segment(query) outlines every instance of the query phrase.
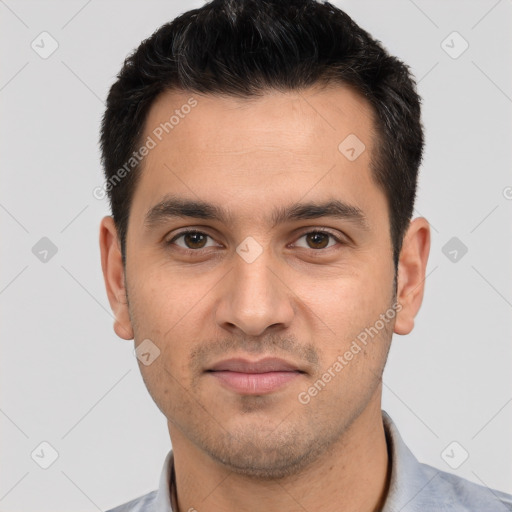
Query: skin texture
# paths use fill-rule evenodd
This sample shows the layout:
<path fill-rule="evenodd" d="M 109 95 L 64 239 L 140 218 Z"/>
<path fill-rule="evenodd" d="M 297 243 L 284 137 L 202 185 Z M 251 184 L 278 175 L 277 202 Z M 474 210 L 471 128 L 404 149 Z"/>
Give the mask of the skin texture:
<path fill-rule="evenodd" d="M 423 217 L 411 221 L 400 256 L 396 296 L 386 196 L 372 180 L 369 166 L 374 145 L 373 114 L 367 102 L 348 87 L 337 86 L 293 92 L 271 92 L 250 101 L 167 90 L 150 109 L 143 138 L 193 96 L 198 104 L 148 154 L 133 199 L 128 227 L 126 269 L 122 264 L 119 242 L 111 216 L 103 218 L 100 230 L 102 265 L 109 301 L 116 318 L 114 328 L 117 335 L 138 344 L 148 338 L 160 349 L 160 356 L 149 366 L 138 364 L 150 394 L 167 419 L 174 453 L 179 510 L 218 511 L 335 511 L 377 511 L 385 499 L 389 477 L 389 463 L 381 415 L 382 374 L 393 334 L 409 334 L 422 301 L 430 240 L 429 225 Z M 281 357 L 304 372 L 275 392 L 255 396 L 237 393 L 222 386 L 207 370 L 216 362 L 235 356 L 257 361 L 267 356 Z M 359 208 L 367 218 L 368 230 L 349 220 L 328 217 L 289 221 L 273 226 L 272 210 L 298 202 L 322 202 L 334 198 Z M 213 203 L 229 211 L 230 221 L 183 218 L 167 219 L 148 229 L 143 218 L 166 194 Z M 356 337 L 390 310 L 397 300 L 400 310 L 307 404 L 299 402 L 298 394 L 308 390 L 351 346 Z M 348 160 L 337 147 L 349 134 L 355 134 L 367 147 L 355 161 Z M 260 245 L 262 253 L 249 264 L 235 249 L 249 236 Z M 182 237 L 169 244 L 172 238 L 189 226 L 209 236 L 200 242 Z M 342 241 L 327 237 L 316 239 L 306 233 L 324 228 Z M 187 243 L 196 253 L 186 254 Z"/>

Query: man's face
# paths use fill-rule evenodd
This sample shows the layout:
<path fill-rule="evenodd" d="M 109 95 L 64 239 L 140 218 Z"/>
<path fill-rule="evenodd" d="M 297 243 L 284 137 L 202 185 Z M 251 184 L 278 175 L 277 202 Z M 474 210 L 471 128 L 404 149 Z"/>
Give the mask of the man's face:
<path fill-rule="evenodd" d="M 150 109 L 142 141 L 151 136 L 157 144 L 148 154 L 133 198 L 127 234 L 126 284 L 131 325 L 137 345 L 147 338 L 159 348 L 161 354 L 148 366 L 138 363 L 149 392 L 169 422 L 170 432 L 234 471 L 264 478 L 293 474 L 331 446 L 366 409 L 380 410 L 380 382 L 395 322 L 389 312 L 394 300 L 392 251 L 386 197 L 371 179 L 370 158 L 374 151 L 372 112 L 366 102 L 347 87 L 312 89 L 298 93 L 270 93 L 251 101 L 166 91 Z M 206 202 L 225 212 L 226 219 L 171 216 L 161 207 L 146 220 L 149 211 L 172 194 L 173 199 Z M 324 204 L 334 200 L 352 206 L 341 216 L 275 216 L 296 204 Z M 152 132 L 192 97 L 197 101 L 159 141 Z M 259 367 L 243 365 L 275 357 L 288 363 L 288 368 L 275 361 Z M 365 146 L 365 150 L 353 136 L 339 150 L 340 143 L 353 133 Z M 187 228 L 201 233 L 178 236 Z"/>

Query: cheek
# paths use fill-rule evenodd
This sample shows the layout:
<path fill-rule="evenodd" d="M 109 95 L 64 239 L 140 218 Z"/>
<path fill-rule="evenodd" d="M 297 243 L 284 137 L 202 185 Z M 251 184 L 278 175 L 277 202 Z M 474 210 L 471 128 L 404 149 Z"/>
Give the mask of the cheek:
<path fill-rule="evenodd" d="M 193 406 L 192 400 L 190 392 L 190 387 L 187 382 L 175 369 L 171 367 L 168 356 L 163 352 L 160 357 L 153 362 L 150 366 L 145 366 L 139 363 L 141 374 L 146 387 L 150 395 L 162 413 L 168 418 L 175 418 L 180 416 L 180 410 L 186 411 Z"/>
<path fill-rule="evenodd" d="M 208 341 L 209 333 L 215 332 L 212 313 L 213 309 L 207 294 L 215 283 L 211 276 L 200 279 L 195 279 L 169 271 L 161 271 L 157 269 L 140 279 L 130 289 L 130 309 L 133 320 L 135 339 L 139 342 L 147 338 L 151 339 L 160 350 L 158 365 L 154 368 L 141 365 L 141 371 L 150 386 L 160 389 L 159 394 L 167 389 L 172 390 L 171 396 L 193 386 L 193 376 L 189 367 L 191 356 L 196 348 Z"/>
<path fill-rule="evenodd" d="M 354 330 L 366 327 L 369 322 L 373 323 L 388 308 L 391 295 L 391 280 L 389 286 L 381 284 L 369 273 L 354 270 L 350 273 L 344 273 L 339 276 L 328 281 L 319 281 L 312 278 L 303 279 L 294 287 L 294 291 L 307 308 L 310 308 L 309 316 L 315 318 L 325 329 L 326 334 L 345 338 L 349 335 L 354 334 Z"/>
<path fill-rule="evenodd" d="M 129 281 L 129 294 L 131 311 L 136 320 L 139 330 L 144 329 L 160 336 L 164 336 L 180 324 L 180 320 L 184 319 L 197 299 L 198 287 L 188 285 L 174 272 L 170 272 L 158 266 L 153 266 L 153 270 L 145 269 L 133 274 L 137 277 Z"/>
<path fill-rule="evenodd" d="M 333 380 L 329 387 L 334 394 L 344 396 L 346 400 L 358 400 L 351 392 L 358 382 L 361 389 L 374 387 L 373 382 L 378 379 L 387 356 L 394 323 L 395 313 L 391 308 L 392 304 L 392 276 L 379 281 L 368 273 L 355 273 L 327 283 L 323 288 L 310 289 L 308 295 L 304 287 L 303 294 L 304 302 L 313 313 L 309 312 L 309 316 L 316 324 L 314 331 L 315 340 L 320 354 L 321 362 L 316 379 L 320 378 L 330 369 L 335 376 L 325 375 L 325 380 Z M 388 313 L 384 321 L 380 318 Z M 327 399 L 328 394 L 324 394 L 323 399 Z"/>

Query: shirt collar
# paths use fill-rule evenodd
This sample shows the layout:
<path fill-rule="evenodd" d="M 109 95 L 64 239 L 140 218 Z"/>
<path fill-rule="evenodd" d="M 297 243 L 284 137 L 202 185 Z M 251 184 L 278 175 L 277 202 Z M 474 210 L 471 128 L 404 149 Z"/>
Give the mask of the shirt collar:
<path fill-rule="evenodd" d="M 158 490 L 155 505 L 155 512 L 173 512 L 173 510 L 178 510 L 176 500 L 176 495 L 174 471 L 174 459 L 172 449 L 171 449 L 166 456 L 160 478 Z"/>
<path fill-rule="evenodd" d="M 419 511 L 426 510 L 426 508 L 422 508 L 421 501 L 416 499 L 425 488 L 428 488 L 429 483 L 437 476 L 438 472 L 432 468 L 420 464 L 416 458 L 404 442 L 398 431 L 396 426 L 386 412 L 382 410 L 382 415 L 388 450 L 388 455 L 391 460 L 391 472 L 388 492 L 384 506 L 381 512 L 412 511 Z M 424 468 L 432 469 L 431 473 Z"/>

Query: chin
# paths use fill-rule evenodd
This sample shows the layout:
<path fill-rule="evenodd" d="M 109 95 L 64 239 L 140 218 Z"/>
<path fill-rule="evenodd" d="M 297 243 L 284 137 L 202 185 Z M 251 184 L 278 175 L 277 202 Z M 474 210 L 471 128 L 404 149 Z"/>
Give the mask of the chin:
<path fill-rule="evenodd" d="M 248 431 L 239 431 L 235 434 L 228 434 L 221 440 L 203 447 L 210 457 L 230 471 L 253 479 L 264 480 L 280 480 L 298 474 L 326 451 L 333 440 L 327 439 L 320 440 L 315 438 L 312 433 L 308 435 L 295 429 L 287 432 L 267 432 L 254 426 Z"/>

